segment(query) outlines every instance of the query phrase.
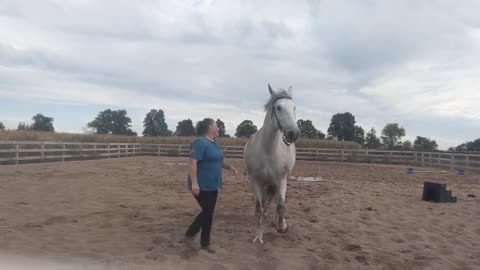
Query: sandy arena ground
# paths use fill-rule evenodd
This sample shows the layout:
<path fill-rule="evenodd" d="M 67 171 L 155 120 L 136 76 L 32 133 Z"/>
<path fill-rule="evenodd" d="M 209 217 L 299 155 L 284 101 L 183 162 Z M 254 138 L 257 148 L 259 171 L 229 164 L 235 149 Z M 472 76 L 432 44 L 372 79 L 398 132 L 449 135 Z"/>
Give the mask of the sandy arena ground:
<path fill-rule="evenodd" d="M 243 176 L 233 177 L 229 171 L 225 171 L 224 186 L 218 199 L 212 236 L 217 253 L 212 255 L 202 251 L 187 258 L 182 240 L 184 232 L 199 210 L 197 203 L 185 187 L 187 171 L 185 158 L 138 157 L 106 160 L 0 166 L 0 269 L 238 269 L 480 269 L 480 175 L 457 176 L 453 173 L 418 174 L 407 175 L 405 166 L 311 162 L 298 162 L 292 175 L 296 177 L 322 177 L 319 182 L 289 181 L 287 195 L 287 212 L 290 229 L 286 235 L 278 234 L 271 225 L 266 229 L 264 246 L 251 242 L 255 231 L 254 202 L 249 182 Z M 421 201 L 423 183 L 427 180 L 443 180 L 458 199 L 458 203 L 434 203 Z M 239 170 L 243 170 L 242 160 L 232 160 Z"/>

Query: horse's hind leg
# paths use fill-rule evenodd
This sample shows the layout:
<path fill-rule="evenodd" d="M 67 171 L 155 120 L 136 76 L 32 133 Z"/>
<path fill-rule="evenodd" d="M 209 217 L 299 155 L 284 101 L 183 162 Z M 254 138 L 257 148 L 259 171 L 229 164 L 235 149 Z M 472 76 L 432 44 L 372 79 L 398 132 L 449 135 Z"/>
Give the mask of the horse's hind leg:
<path fill-rule="evenodd" d="M 286 206 L 285 199 L 287 187 L 287 181 L 285 177 L 280 183 L 278 193 L 279 194 L 277 204 L 277 205 L 276 228 L 279 233 L 286 233 L 288 230 L 288 225 L 285 219 Z"/>
<path fill-rule="evenodd" d="M 256 200 L 255 208 L 256 226 L 256 235 L 252 242 L 257 242 L 257 241 L 262 244 L 263 244 L 263 228 L 264 208 L 263 203 L 264 201 L 262 189 L 257 184 L 253 184 Z"/>
<path fill-rule="evenodd" d="M 264 215 L 264 221 L 267 222 L 268 216 L 268 212 L 269 214 L 271 204 L 273 199 L 277 196 L 277 191 L 276 187 L 272 185 L 268 185 L 265 189 L 265 199 L 263 203 Z M 272 225 L 275 226 L 275 222 L 276 221 L 272 220 Z"/>

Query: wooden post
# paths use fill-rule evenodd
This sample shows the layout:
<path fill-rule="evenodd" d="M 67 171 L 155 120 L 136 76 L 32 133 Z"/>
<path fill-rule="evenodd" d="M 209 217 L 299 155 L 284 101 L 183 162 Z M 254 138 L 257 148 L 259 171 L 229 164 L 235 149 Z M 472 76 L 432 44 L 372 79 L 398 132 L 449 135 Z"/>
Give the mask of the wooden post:
<path fill-rule="evenodd" d="M 44 152 L 45 146 L 43 142 L 41 145 L 41 159 L 43 160 L 45 157 L 45 153 Z"/>
<path fill-rule="evenodd" d="M 18 165 L 19 163 L 19 144 L 15 144 L 16 154 L 15 164 Z"/>
<path fill-rule="evenodd" d="M 83 143 L 80 143 L 79 150 L 79 158 L 83 158 L 82 157 Z"/>
<path fill-rule="evenodd" d="M 432 155 L 433 154 L 429 153 L 429 167 L 432 167 Z"/>
<path fill-rule="evenodd" d="M 425 167 L 425 156 L 423 152 L 421 153 L 422 159 L 422 166 Z"/>
<path fill-rule="evenodd" d="M 121 157 L 120 146 L 122 145 L 117 144 L 117 157 L 120 158 Z"/>
<path fill-rule="evenodd" d="M 62 162 L 66 161 L 65 160 L 66 150 L 66 145 L 67 144 L 63 143 L 62 148 Z"/>
<path fill-rule="evenodd" d="M 161 154 L 161 145 L 158 145 L 158 155 L 160 158 Z"/>
<path fill-rule="evenodd" d="M 454 170 L 454 157 L 455 157 L 452 153 L 451 155 L 450 166 L 450 170 Z"/>
<path fill-rule="evenodd" d="M 418 161 L 417 160 L 417 152 L 414 152 L 414 163 L 416 166 Z"/>
<path fill-rule="evenodd" d="M 469 167 L 469 157 L 467 154 L 466 159 L 465 170 L 468 171 Z"/>
<path fill-rule="evenodd" d="M 319 150 L 317 147 L 316 152 L 316 161 L 319 161 Z"/>
<path fill-rule="evenodd" d="M 344 159 L 344 151 L 342 148 L 341 153 L 341 160 L 343 163 Z"/>
<path fill-rule="evenodd" d="M 107 148 L 107 158 L 110 158 L 110 143 L 108 143 Z"/>
<path fill-rule="evenodd" d="M 177 148 L 178 153 L 178 157 L 180 157 L 180 145 L 178 145 Z"/>

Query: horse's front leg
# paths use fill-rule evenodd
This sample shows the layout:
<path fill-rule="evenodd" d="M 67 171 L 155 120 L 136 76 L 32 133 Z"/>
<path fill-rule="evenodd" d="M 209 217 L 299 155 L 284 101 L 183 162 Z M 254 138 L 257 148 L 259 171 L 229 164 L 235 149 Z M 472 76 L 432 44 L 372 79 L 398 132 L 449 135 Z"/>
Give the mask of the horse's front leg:
<path fill-rule="evenodd" d="M 254 184 L 253 186 L 256 197 L 255 211 L 256 223 L 256 235 L 252 242 L 257 242 L 257 241 L 262 244 L 263 244 L 263 227 L 264 211 L 264 207 L 263 202 L 264 202 L 262 189 L 258 184 Z"/>
<path fill-rule="evenodd" d="M 263 225 L 264 213 L 262 204 L 260 200 L 256 200 L 255 214 L 256 218 L 256 235 L 252 242 L 257 242 L 257 241 L 261 244 L 263 244 Z"/>
<path fill-rule="evenodd" d="M 283 178 L 279 185 L 278 186 L 279 190 L 278 191 L 277 212 L 276 219 L 276 228 L 277 232 L 282 233 L 282 234 L 287 232 L 288 230 L 288 225 L 285 218 L 286 208 L 285 198 L 286 194 L 287 186 L 287 178 Z"/>

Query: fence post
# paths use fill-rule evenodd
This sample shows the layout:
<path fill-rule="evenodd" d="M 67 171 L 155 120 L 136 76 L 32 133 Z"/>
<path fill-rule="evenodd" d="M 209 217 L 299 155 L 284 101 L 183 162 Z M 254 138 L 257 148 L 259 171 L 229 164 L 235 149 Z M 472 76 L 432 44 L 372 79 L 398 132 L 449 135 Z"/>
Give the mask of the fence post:
<path fill-rule="evenodd" d="M 122 145 L 118 144 L 117 145 L 117 157 L 120 158 L 121 156 L 121 150 L 120 146 Z"/>
<path fill-rule="evenodd" d="M 177 146 L 178 157 L 180 157 L 180 145 Z"/>
<path fill-rule="evenodd" d="M 79 158 L 81 159 L 83 157 L 82 154 L 83 147 L 83 143 L 80 143 L 79 150 Z"/>
<path fill-rule="evenodd" d="M 110 157 L 110 143 L 108 143 L 107 148 L 107 159 L 111 158 Z"/>
<path fill-rule="evenodd" d="M 452 154 L 451 154 L 450 169 L 450 170 L 454 170 L 454 160 L 455 156 Z"/>
<path fill-rule="evenodd" d="M 65 160 L 66 150 L 66 145 L 64 142 L 62 145 L 62 162 L 66 161 Z"/>
<path fill-rule="evenodd" d="M 42 141 L 41 148 L 41 159 L 43 160 L 45 157 L 44 149 L 45 147 L 44 143 Z"/>
<path fill-rule="evenodd" d="M 414 152 L 414 163 L 416 166 L 418 161 L 417 160 L 417 152 Z"/>
<path fill-rule="evenodd" d="M 158 145 L 158 155 L 160 158 L 161 154 L 161 145 Z"/>
<path fill-rule="evenodd" d="M 316 152 L 316 161 L 319 161 L 319 150 L 317 147 Z"/>
<path fill-rule="evenodd" d="M 467 154 L 466 159 L 466 161 L 465 168 L 466 166 L 465 170 L 468 171 L 469 169 L 469 157 Z"/>
<path fill-rule="evenodd" d="M 344 151 L 342 148 L 341 153 L 341 160 L 343 163 L 344 159 Z"/>
<path fill-rule="evenodd" d="M 16 154 L 15 164 L 18 165 L 19 163 L 19 144 L 15 144 Z"/>
<path fill-rule="evenodd" d="M 425 167 L 425 156 L 423 152 L 421 153 L 422 159 L 422 166 Z"/>
<path fill-rule="evenodd" d="M 432 155 L 433 154 L 429 153 L 429 166 L 432 167 Z"/>

